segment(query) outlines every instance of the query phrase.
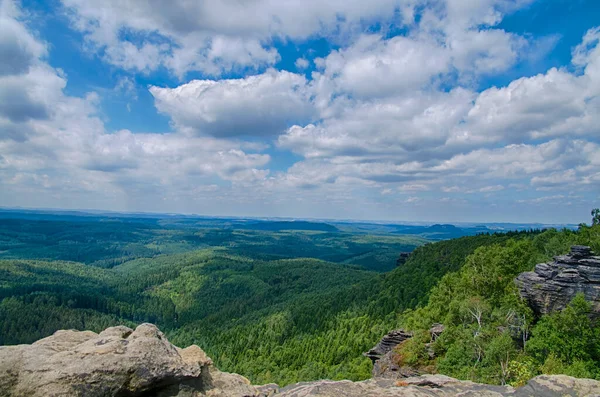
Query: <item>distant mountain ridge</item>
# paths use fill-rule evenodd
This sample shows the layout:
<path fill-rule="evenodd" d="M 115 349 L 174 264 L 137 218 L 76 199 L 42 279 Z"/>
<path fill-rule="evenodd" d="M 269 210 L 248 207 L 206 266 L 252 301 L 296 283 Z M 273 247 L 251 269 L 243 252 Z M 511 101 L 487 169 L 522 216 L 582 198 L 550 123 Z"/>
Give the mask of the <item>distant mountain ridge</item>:
<path fill-rule="evenodd" d="M 433 233 L 447 234 L 454 233 L 450 238 L 487 232 L 528 230 L 532 229 L 563 228 L 576 229 L 578 224 L 559 224 L 495 222 L 460 223 L 448 222 L 444 223 L 430 222 L 396 222 L 368 220 L 348 220 L 317 218 L 261 217 L 209 216 L 196 214 L 129 212 L 94 210 L 67 210 L 12 208 L 0 207 L 0 219 L 16 218 L 21 219 L 54 220 L 58 218 L 67 218 L 71 221 L 97 219 L 128 219 L 134 221 L 163 220 L 180 221 L 185 224 L 196 220 L 204 223 L 227 224 L 232 227 L 250 229 L 249 225 L 253 225 L 258 229 L 262 223 L 298 223 L 305 222 L 304 227 L 310 227 L 302 230 L 314 230 L 315 224 L 326 224 L 342 230 L 349 227 L 355 231 L 382 233 L 402 233 L 407 230 L 406 234 Z"/>

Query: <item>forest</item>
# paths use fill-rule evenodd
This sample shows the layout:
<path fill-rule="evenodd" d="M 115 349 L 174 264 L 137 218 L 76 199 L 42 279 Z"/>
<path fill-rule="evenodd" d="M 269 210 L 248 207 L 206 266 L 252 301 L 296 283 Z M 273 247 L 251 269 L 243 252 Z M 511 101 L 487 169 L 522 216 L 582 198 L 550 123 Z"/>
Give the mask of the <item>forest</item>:
<path fill-rule="evenodd" d="M 540 373 L 559 373 L 598 378 L 600 374 L 600 331 L 588 316 L 589 304 L 578 297 L 565 311 L 537 318 L 518 297 L 513 280 L 516 275 L 569 250 L 572 244 L 589 245 L 600 253 L 600 225 L 581 225 L 576 229 L 525 230 L 493 233 L 489 232 L 434 242 L 419 234 L 369 233 L 355 229 L 309 223 L 288 229 L 286 224 L 267 224 L 257 228 L 215 227 L 218 222 L 193 225 L 191 221 L 128 219 L 0 219 L 0 344 L 30 343 L 59 329 L 87 329 L 98 331 L 115 324 L 135 325 L 144 322 L 156 323 L 177 346 L 201 345 L 221 370 L 243 374 L 256 384 L 275 382 L 283 385 L 299 381 L 325 378 L 358 380 L 370 377 L 371 361 L 362 355 L 390 330 L 401 327 L 415 332 L 415 338 L 400 347 L 406 364 L 429 368 L 454 377 L 499 384 L 519 384 Z M 427 329 L 434 323 L 443 323 L 447 330 L 435 343 L 436 358 L 430 358 L 424 347 Z M 483 320 L 477 323 L 467 313 L 477 307 Z M 396 264 L 399 253 L 412 251 L 405 263 Z M 524 328 L 528 336 L 525 344 L 521 342 Z"/>

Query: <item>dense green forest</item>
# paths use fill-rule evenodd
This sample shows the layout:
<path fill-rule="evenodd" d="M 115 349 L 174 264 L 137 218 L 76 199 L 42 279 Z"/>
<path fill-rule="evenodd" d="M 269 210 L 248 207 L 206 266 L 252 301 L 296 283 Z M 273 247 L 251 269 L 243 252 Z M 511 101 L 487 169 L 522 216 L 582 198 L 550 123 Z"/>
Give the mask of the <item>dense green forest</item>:
<path fill-rule="evenodd" d="M 414 310 L 405 311 L 400 321 L 404 327 L 415 332 L 415 338 L 400 346 L 399 352 L 404 364 L 425 367 L 432 366 L 442 373 L 459 378 L 489 383 L 521 385 L 534 376 L 540 374 L 565 374 L 577 377 L 600 378 L 600 328 L 591 315 L 591 304 L 578 294 L 564 311 L 536 318 L 531 310 L 520 297 L 514 279 L 518 274 L 532 269 L 535 264 L 547 260 L 553 256 L 566 253 L 572 245 L 588 245 L 600 253 L 600 224 L 590 227 L 583 225 L 576 232 L 568 230 L 557 231 L 552 229 L 526 239 L 510 239 L 502 243 L 478 248 L 464 260 L 464 265 L 457 271 L 446 274 L 431 291 L 427 304 Z M 433 323 L 443 323 L 446 329 L 431 347 L 425 345 L 431 339 L 428 330 Z M 431 360 L 427 349 L 433 349 L 437 357 Z"/>
<path fill-rule="evenodd" d="M 394 269 L 398 252 L 409 251 L 429 241 L 419 235 L 376 235 L 356 232 L 348 226 L 344 232 L 328 224 L 309 222 L 265 222 L 255 223 L 212 220 L 123 218 L 46 216 L 42 219 L 23 219 L 3 218 L 0 212 L 0 259 L 37 259 L 75 261 L 98 267 L 110 268 L 134 259 L 182 253 L 200 249 L 220 247 L 233 254 L 259 259 L 269 260 L 310 257 L 333 262 L 362 266 L 369 270 L 388 271 Z"/>
<path fill-rule="evenodd" d="M 103 222 L 44 224 L 48 231 L 31 219 L 19 226 L 2 224 L 2 244 L 13 247 L 0 262 L 0 344 L 28 343 L 64 328 L 100 330 L 111 325 L 156 322 L 176 345 L 199 344 L 221 369 L 246 375 L 255 383 L 276 382 L 282 384 L 311 379 L 364 379 L 370 376 L 371 362 L 361 354 L 373 346 L 388 330 L 402 326 L 416 332 L 416 338 L 400 348 L 407 363 L 432 368 L 452 376 L 495 383 L 519 382 L 540 372 L 555 372 L 598 377 L 599 343 L 597 328 L 586 317 L 586 302 L 576 301 L 564 312 L 536 319 L 517 297 L 512 279 L 521 271 L 530 270 L 535 264 L 568 251 L 571 244 L 587 244 L 600 252 L 600 225 L 572 230 L 527 231 L 470 236 L 417 246 L 406 262 L 386 274 L 369 270 L 378 247 L 398 253 L 425 242 L 417 236 L 384 236 L 328 231 L 290 231 L 170 228 L 124 224 L 117 228 Z M 448 329 L 435 344 L 437 358 L 431 361 L 421 342 L 430 324 L 442 321 Z M 586 345 L 560 346 L 554 341 L 565 329 L 572 333 L 572 341 L 585 341 Z M 180 236 L 195 236 L 198 245 L 171 251 L 165 248 L 185 240 Z M 135 254 L 118 257 L 130 247 L 161 247 L 152 254 Z M 531 336 L 523 347 L 519 334 L 501 331 L 526 326 Z M 81 247 L 82 260 L 74 261 L 62 246 Z M 475 306 L 485 319 L 481 327 L 466 314 Z M 356 244 L 371 255 L 353 255 Z M 336 260 L 322 260 L 328 248 Z M 500 353 L 509 351 L 508 359 L 500 358 Z M 208 244 L 212 237 L 221 242 Z"/>

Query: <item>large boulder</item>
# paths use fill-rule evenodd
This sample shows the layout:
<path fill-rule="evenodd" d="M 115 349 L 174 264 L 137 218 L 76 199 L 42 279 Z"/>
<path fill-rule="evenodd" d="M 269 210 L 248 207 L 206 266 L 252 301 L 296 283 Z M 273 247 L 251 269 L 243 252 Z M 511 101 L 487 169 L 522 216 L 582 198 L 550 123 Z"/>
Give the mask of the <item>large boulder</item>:
<path fill-rule="evenodd" d="M 590 247 L 582 246 L 573 246 L 569 254 L 555 257 L 553 262 L 537 264 L 534 271 L 520 274 L 516 279 L 521 295 L 529 304 L 536 314 L 546 314 L 564 309 L 577 293 L 583 293 L 585 297 L 593 306 L 593 313 L 596 317 L 600 315 L 600 256 L 595 256 Z"/>
<path fill-rule="evenodd" d="M 89 331 L 58 331 L 53 335 L 29 345 L 8 346 L 0 347 L 0 395 L 17 397 L 58 396 L 214 396 L 232 397 L 255 396 L 259 394 L 248 380 L 238 375 L 222 373 L 212 366 L 212 362 L 200 348 L 196 346 L 180 349 L 171 344 L 153 324 L 142 324 L 134 330 L 122 326 L 109 328 L 99 334 Z"/>

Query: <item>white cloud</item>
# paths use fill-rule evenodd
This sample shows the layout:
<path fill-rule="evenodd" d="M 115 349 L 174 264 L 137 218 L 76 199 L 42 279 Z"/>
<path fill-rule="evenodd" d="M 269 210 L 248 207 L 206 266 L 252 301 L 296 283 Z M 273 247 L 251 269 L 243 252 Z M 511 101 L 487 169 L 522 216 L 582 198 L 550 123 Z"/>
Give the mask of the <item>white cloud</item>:
<path fill-rule="evenodd" d="M 45 54 L 42 50 L 29 62 L 28 67 L 0 76 L 0 178 L 2 185 L 0 201 L 17 205 L 21 200 L 45 207 L 44 200 L 62 202 L 78 197 L 82 204 L 91 199 L 100 201 L 118 197 L 124 205 L 147 196 L 155 198 L 167 189 L 174 195 L 195 185 L 214 184 L 215 179 L 222 183 L 242 184 L 264 179 L 270 173 L 265 167 L 270 161 L 270 155 L 258 153 L 247 153 L 241 149 L 242 143 L 208 137 L 191 137 L 177 132 L 159 134 L 133 133 L 127 130 L 108 132 L 97 113 L 100 98 L 94 91 L 82 97 L 69 96 L 63 92 L 68 79 L 63 73 L 51 67 L 40 58 Z M 1 19 L 24 28 L 22 23 L 2 8 Z M 118 89 L 130 90 L 131 80 L 121 80 Z"/>
<path fill-rule="evenodd" d="M 435 77 L 448 71 L 450 63 L 450 53 L 433 41 L 419 40 L 402 36 L 398 36 L 384 41 L 380 36 L 372 35 L 362 37 L 349 48 L 332 52 L 320 63 L 324 69 L 323 73 L 328 78 L 332 80 L 337 92 L 346 93 L 363 98 L 382 97 L 415 91 L 431 83 Z"/>
<path fill-rule="evenodd" d="M 45 44 L 38 41 L 32 35 L 19 20 L 22 16 L 21 10 L 11 1 L 2 1 L 0 4 L 0 53 L 2 56 L 2 61 L 0 64 L 0 76 L 15 75 L 26 73 L 31 66 L 37 63 L 38 58 L 46 55 L 47 49 Z"/>
<path fill-rule="evenodd" d="M 518 188 L 526 198 L 537 190 L 555 191 L 564 187 L 587 194 L 600 186 L 600 98 L 600 30 L 592 28 L 573 51 L 572 67 L 556 68 L 479 92 L 478 83 L 483 76 L 501 74 L 527 59 L 529 51 L 543 51 L 542 39 L 525 38 L 497 28 L 505 13 L 528 4 L 529 0 L 377 0 L 369 3 L 354 1 L 274 1 L 162 2 L 62 0 L 73 26 L 84 34 L 86 48 L 115 66 L 147 75 L 121 78 L 110 95 L 118 92 L 133 100 L 137 99 L 136 81 L 147 81 L 152 72 L 163 67 L 183 79 L 188 71 L 201 71 L 203 75 L 239 74 L 245 77 L 222 80 L 191 80 L 172 88 L 150 86 L 157 109 L 171 118 L 174 133 L 150 134 L 124 130 L 108 131 L 98 112 L 102 99 L 95 92 L 78 98 L 65 94 L 68 75 L 46 64 L 47 46 L 26 28 L 18 8 L 7 0 L 1 3 L 0 52 L 12 61 L 0 66 L 0 201 L 21 197 L 33 200 L 44 192 L 57 199 L 74 196 L 123 202 L 155 209 L 162 202 L 203 199 L 202 204 L 241 201 L 245 207 L 294 202 L 310 211 L 317 201 L 332 211 L 354 210 L 361 214 L 367 203 L 393 211 L 396 204 L 420 203 L 414 210 L 442 200 L 450 206 L 468 204 L 460 196 L 470 192 L 469 203 L 500 190 Z M 281 59 L 274 42 L 293 42 L 324 37 L 338 49 L 313 62 L 318 68 L 310 77 L 269 68 Z M 374 34 L 363 34 L 373 22 L 403 29 L 403 35 L 390 37 L 385 29 Z M 295 61 L 296 71 L 306 71 L 314 54 L 299 54 Z M 272 158 L 266 152 L 284 163 L 268 169 Z M 513 193 L 509 191 L 496 195 L 499 201 Z M 425 198 L 407 196 L 426 190 Z M 450 193 L 451 198 L 436 198 L 441 192 Z"/>
<path fill-rule="evenodd" d="M 449 92 L 435 91 L 435 85 L 427 90 L 416 86 L 405 92 L 400 89 L 376 89 L 369 93 L 370 85 L 379 86 L 376 78 L 359 79 L 360 73 L 348 79 L 349 84 L 343 85 L 345 67 L 350 67 L 356 59 L 368 59 L 370 45 L 381 46 L 379 38 L 366 37 L 352 48 L 335 52 L 321 62 L 322 73 L 312 85 L 318 93 L 315 103 L 319 104 L 319 95 L 326 91 L 337 96 L 321 105 L 322 121 L 302 126 L 293 126 L 277 139 L 278 146 L 302 155 L 306 160 L 291 167 L 288 173 L 300 185 L 310 180 L 312 185 L 320 183 L 336 183 L 339 177 L 352 177 L 378 183 L 413 185 L 424 181 L 428 186 L 437 185 L 444 192 L 473 192 L 490 193 L 504 189 L 503 181 L 521 186 L 531 185 L 538 189 L 551 189 L 566 184 L 584 189 L 598 184 L 597 164 L 600 160 L 600 146 L 589 139 L 600 136 L 600 79 L 594 74 L 596 65 L 600 63 L 600 53 L 597 49 L 598 30 L 592 29 L 586 35 L 582 44 L 575 49 L 573 63 L 580 66 L 583 72 L 579 74 L 552 68 L 546 73 L 516 80 L 502 88 L 493 87 L 480 93 L 464 88 L 456 88 Z M 463 184 L 483 187 L 459 189 Z M 358 57 L 344 57 L 355 50 Z M 390 86 L 403 83 L 391 79 Z M 427 84 L 416 74 L 415 81 Z M 374 97 L 374 92 L 385 94 L 381 97 Z M 430 78 L 436 73 L 424 73 Z M 366 64 L 378 65 L 375 61 Z"/>
<path fill-rule="evenodd" d="M 501 185 L 494 185 L 490 186 L 487 186 L 483 187 L 478 190 L 479 192 L 488 193 L 501 191 L 505 189 L 505 187 Z"/>
<path fill-rule="evenodd" d="M 215 81 L 209 80 L 195 80 L 175 88 L 150 87 L 150 91 L 155 98 L 157 109 L 170 116 L 178 129 L 191 130 L 199 134 L 209 135 L 221 137 L 273 135 L 284 131 L 289 124 L 309 120 L 313 117 L 314 111 L 305 77 L 284 71 L 270 70 L 263 74 L 240 79 Z"/>
<path fill-rule="evenodd" d="M 438 92 L 429 94 L 416 92 L 411 96 L 364 102 L 350 102 L 335 117 L 329 118 L 318 124 L 310 124 L 304 127 L 294 126 L 278 139 L 279 146 L 291 150 L 308 158 L 327 157 L 331 156 L 388 159 L 398 162 L 436 157 L 436 151 L 445 152 L 444 145 L 450 136 L 454 127 L 469 110 L 473 96 L 471 92 L 462 89 L 458 89 L 447 93 Z"/>
<path fill-rule="evenodd" d="M 225 0 L 219 2 L 174 0 L 167 3 L 158 1 L 144 2 L 129 0 L 110 0 L 99 2 L 80 0 L 62 0 L 74 27 L 84 34 L 89 49 L 101 54 L 106 61 L 123 68 L 146 72 L 165 66 L 182 78 L 188 71 L 195 70 L 214 75 L 242 68 L 259 69 L 273 64 L 281 58 L 273 44 L 274 40 L 303 40 L 313 37 L 323 37 L 343 43 L 351 42 L 356 35 L 374 23 L 407 27 L 416 40 L 390 40 L 379 45 L 378 53 L 352 66 L 360 69 L 373 67 L 370 62 L 379 62 L 378 69 L 392 73 L 398 66 L 417 73 L 422 79 L 426 73 L 411 67 L 419 58 L 425 67 L 434 71 L 448 63 L 449 51 L 439 51 L 433 40 L 455 52 L 456 65 L 480 72 L 502 71 L 516 59 L 516 49 L 523 40 L 499 30 L 488 30 L 501 20 L 503 14 L 524 6 L 531 1 L 495 0 L 476 1 L 453 0 L 374 0 L 367 3 L 358 1 L 332 0 L 325 3 L 315 0 L 290 0 L 282 2 L 267 0 L 244 2 Z M 408 51 L 408 57 L 390 53 L 395 49 Z M 423 57 L 423 51 L 432 50 L 432 58 Z M 351 77 L 353 70 L 348 68 L 346 76 Z"/>
<path fill-rule="evenodd" d="M 554 195 L 550 196 L 544 196 L 532 199 L 522 200 L 517 200 L 517 202 L 521 203 L 534 204 L 538 204 L 551 201 L 552 202 L 563 202 L 566 197 L 563 195 Z"/>
<path fill-rule="evenodd" d="M 578 180 L 577 176 L 577 172 L 573 169 L 557 172 L 552 173 L 548 175 L 532 177 L 531 182 L 532 185 L 538 187 L 538 191 L 546 188 L 557 187 L 561 186 L 565 187 Z"/>
<path fill-rule="evenodd" d="M 307 69 L 310 65 L 310 61 L 304 58 L 298 58 L 295 63 L 296 68 L 299 70 L 303 70 Z"/>
<path fill-rule="evenodd" d="M 395 0 L 375 0 L 367 3 L 336 0 L 325 3 L 315 0 L 296 0 L 281 2 L 266 0 L 243 2 L 228 0 L 216 2 L 175 0 L 167 3 L 158 1 L 147 2 L 112 0 L 97 2 L 78 0 L 62 0 L 73 22 L 74 27 L 84 33 L 90 47 L 95 51 L 104 51 L 104 60 L 128 69 L 143 71 L 154 70 L 162 64 L 181 76 L 190 70 L 198 70 L 215 75 L 239 67 L 257 67 L 271 65 L 279 59 L 279 55 L 270 42 L 275 38 L 305 39 L 315 34 L 324 34 L 348 31 L 359 25 L 388 18 L 401 1 Z M 126 40 L 124 32 L 131 33 L 136 39 Z"/>
<path fill-rule="evenodd" d="M 428 185 L 422 184 L 404 184 L 400 186 L 399 185 L 398 190 L 404 192 L 409 192 L 426 191 L 430 189 Z"/>
<path fill-rule="evenodd" d="M 445 187 L 441 187 L 441 190 L 446 193 L 452 193 L 459 192 L 461 191 L 460 187 L 456 186 L 452 186 L 448 187 L 444 186 Z"/>

